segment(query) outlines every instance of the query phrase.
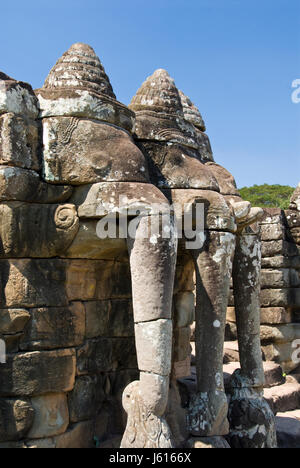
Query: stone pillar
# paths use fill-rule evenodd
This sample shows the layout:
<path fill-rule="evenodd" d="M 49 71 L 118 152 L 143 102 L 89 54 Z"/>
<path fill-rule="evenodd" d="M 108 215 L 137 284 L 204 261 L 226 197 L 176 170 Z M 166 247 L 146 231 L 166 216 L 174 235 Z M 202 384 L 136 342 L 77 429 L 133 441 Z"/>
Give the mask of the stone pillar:
<path fill-rule="evenodd" d="M 264 374 L 260 338 L 260 286 L 261 254 L 260 239 L 256 234 L 246 233 L 237 236 L 237 242 L 233 266 L 233 287 L 235 304 L 237 331 L 242 375 L 250 380 L 252 387 L 263 387 L 264 383 Z"/>
<path fill-rule="evenodd" d="M 122 448 L 169 448 L 173 445 L 170 431 L 163 416 L 167 407 L 171 367 L 172 347 L 172 300 L 176 260 L 177 244 L 173 225 L 170 226 L 171 238 L 164 239 L 160 236 L 153 235 L 149 237 L 149 230 L 153 217 L 142 217 L 138 227 L 135 239 L 128 239 L 132 280 L 133 304 L 138 365 L 140 372 L 140 381 L 131 383 L 125 390 L 123 396 L 123 404 L 128 416 L 127 427 L 122 440 Z"/>
<path fill-rule="evenodd" d="M 226 435 L 229 430 L 227 415 L 228 406 L 224 388 L 223 373 L 223 350 L 226 319 L 226 308 L 229 291 L 233 257 L 235 245 L 235 236 L 229 233 L 210 231 L 206 233 L 206 239 L 203 249 L 190 251 L 195 261 L 196 275 L 196 329 L 195 333 L 196 349 L 197 384 L 197 394 L 191 398 L 189 416 L 189 428 L 192 435 L 197 436 L 219 436 Z"/>
<path fill-rule="evenodd" d="M 274 416 L 268 404 L 263 398 L 264 374 L 260 338 L 260 281 L 261 259 L 261 246 L 259 237 L 253 233 L 242 232 L 237 238 L 237 245 L 234 259 L 233 274 L 233 286 L 241 368 L 234 373 L 231 380 L 229 389 L 230 395 L 229 413 L 230 429 L 229 441 L 231 446 L 235 448 L 277 448 L 277 442 Z"/>

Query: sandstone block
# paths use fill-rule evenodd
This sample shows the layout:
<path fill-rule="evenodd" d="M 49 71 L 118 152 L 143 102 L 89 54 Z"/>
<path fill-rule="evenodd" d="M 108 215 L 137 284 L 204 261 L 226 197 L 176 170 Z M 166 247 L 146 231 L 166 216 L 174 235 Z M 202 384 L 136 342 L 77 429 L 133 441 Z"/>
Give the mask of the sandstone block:
<path fill-rule="evenodd" d="M 275 414 L 278 412 L 286 412 L 295 410 L 299 408 L 300 402 L 300 385 L 297 383 L 286 383 L 283 385 L 264 390 L 264 396 L 270 405 Z"/>
<path fill-rule="evenodd" d="M 136 346 L 139 351 L 138 362 L 139 370 L 147 372 L 152 372 L 164 376 L 168 376 L 171 370 L 172 326 L 172 321 L 163 319 L 151 322 L 137 323 L 135 327 Z"/>
<path fill-rule="evenodd" d="M 19 168 L 15 167 L 4 166 L 0 166 L 0 201 L 8 201 L 12 200 L 27 201 L 33 201 L 35 195 L 40 182 L 39 177 L 37 173 L 33 171 Z"/>
<path fill-rule="evenodd" d="M 127 132 L 119 128 L 101 122 L 71 117 L 54 117 L 43 120 L 44 160 L 44 174 L 45 180 L 51 183 L 66 183 L 74 185 L 87 184 L 107 181 L 108 182 L 120 181 L 127 182 L 148 182 L 146 163 L 143 155 Z"/>
<path fill-rule="evenodd" d="M 30 85 L 26 83 L 14 80 L 1 72 L 0 79 L 0 114 L 7 113 L 13 113 L 19 115 L 25 116 L 31 119 L 36 119 L 39 113 L 38 106 L 38 102 L 36 97 Z"/>
<path fill-rule="evenodd" d="M 124 337 L 120 338 L 112 338 L 112 351 L 113 371 L 127 370 L 126 369 L 135 371 L 138 367 L 137 360 L 136 345 L 134 337 Z"/>
<path fill-rule="evenodd" d="M 300 339 L 300 324 L 290 324 L 273 326 L 269 326 L 265 325 L 261 326 L 261 334 L 260 332 L 262 344 L 275 343 L 287 343 L 296 340 Z"/>
<path fill-rule="evenodd" d="M 91 300 L 105 300 L 113 298 L 120 299 L 131 298 L 131 278 L 129 266 L 127 262 L 117 262 L 97 260 L 92 261 L 82 260 L 72 260 L 68 262 L 67 275 L 67 293 L 69 301 L 80 300 L 86 301 Z"/>
<path fill-rule="evenodd" d="M 140 377 L 140 388 L 143 400 L 147 408 L 156 415 L 162 416 L 166 409 L 168 399 L 169 383 L 169 377 L 161 376 L 149 373 L 145 373 L 141 372 Z"/>
<path fill-rule="evenodd" d="M 132 281 L 132 292 L 134 308 L 134 320 L 136 323 L 153 321 L 157 319 L 171 319 L 172 311 L 172 297 L 173 291 L 176 260 L 177 242 L 175 238 L 175 233 L 174 226 L 170 224 L 170 220 L 167 216 L 163 217 L 155 216 L 156 220 L 163 223 L 167 221 L 168 234 L 170 234 L 172 238 L 165 238 L 158 234 L 152 234 L 149 238 L 149 228 L 151 224 L 151 217 L 143 217 L 139 223 L 136 240 L 132 239 L 128 240 L 130 260 L 130 266 Z"/>
<path fill-rule="evenodd" d="M 284 211 L 279 208 L 267 208 L 269 209 L 264 209 L 264 215 L 262 219 L 260 220 L 260 224 L 264 225 L 267 224 L 267 225 L 272 224 L 284 224 L 284 218 L 285 220 Z"/>
<path fill-rule="evenodd" d="M 300 268 L 300 260 L 298 256 L 292 257 L 285 257 L 282 255 L 276 255 L 278 256 L 270 257 L 263 257 L 262 260 L 262 268 L 272 268 L 276 269 L 287 268 Z"/>
<path fill-rule="evenodd" d="M 261 235 L 261 240 L 264 241 L 273 241 L 284 240 L 286 237 L 285 229 L 283 224 L 279 223 L 277 224 L 262 224 L 260 229 Z"/>
<path fill-rule="evenodd" d="M 267 345 L 262 345 L 262 349 L 265 360 L 275 362 L 281 364 L 282 368 L 286 373 L 286 367 L 285 369 L 284 364 L 292 362 L 292 356 L 295 350 L 292 346 L 291 341 L 286 343 L 275 343 Z M 291 370 L 296 369 L 299 364 L 293 362 L 293 365 L 288 372 L 293 371 Z"/>
<path fill-rule="evenodd" d="M 90 301 L 85 303 L 86 317 L 86 334 L 87 338 L 95 338 L 100 336 L 104 337 L 130 337 L 134 336 L 133 312 L 131 301 L 125 300 L 119 300 L 115 299 L 110 301 Z"/>
<path fill-rule="evenodd" d="M 114 238 L 100 239 L 97 234 L 97 220 L 80 220 L 79 230 L 74 240 L 70 246 L 61 256 L 63 257 L 81 259 L 79 258 L 88 259 L 113 260 L 117 258 L 122 260 L 128 258 L 128 253 L 126 239 Z"/>
<path fill-rule="evenodd" d="M 175 309 L 174 326 L 178 328 L 186 327 L 192 324 L 194 320 L 195 316 L 195 295 L 191 292 L 184 292 L 176 295 L 175 298 Z"/>
<path fill-rule="evenodd" d="M 278 413 L 276 417 L 276 427 L 278 440 L 278 444 L 279 448 L 292 449 L 290 448 L 299 449 L 300 447 L 300 417 L 299 410 L 290 411 L 282 413 Z"/>
<path fill-rule="evenodd" d="M 224 346 L 224 354 L 223 361 L 225 364 L 233 362 L 239 362 L 240 360 L 239 349 L 238 342 L 237 341 L 234 341 L 230 342 L 226 342 Z"/>
<path fill-rule="evenodd" d="M 110 301 L 90 301 L 84 303 L 86 314 L 86 338 L 94 338 L 106 336 L 109 336 L 108 332 L 109 326 L 109 314 L 111 306 Z"/>
<path fill-rule="evenodd" d="M 79 422 L 85 420 L 91 419 L 98 413 L 105 398 L 103 386 L 103 380 L 100 374 L 96 376 L 82 376 L 76 378 L 74 389 L 68 396 L 68 402 L 70 418 L 70 422 L 73 423 Z"/>
<path fill-rule="evenodd" d="M 234 323 L 236 322 L 236 318 L 235 309 L 234 307 L 227 307 L 226 318 L 227 321 Z"/>
<path fill-rule="evenodd" d="M 76 302 L 67 307 L 61 308 L 60 307 L 32 309 L 30 310 L 31 316 L 30 322 L 27 326 L 19 348 L 26 351 L 33 350 L 48 350 L 61 348 L 78 346 L 82 344 L 85 336 L 85 310 L 82 303 Z"/>
<path fill-rule="evenodd" d="M 41 396 L 32 398 L 31 402 L 34 409 L 34 419 L 33 424 L 28 434 L 28 438 L 37 439 L 50 437 L 64 433 L 69 425 L 69 415 L 66 395 L 62 393 L 58 394 L 54 394 Z"/>
<path fill-rule="evenodd" d="M 23 307 L 41 307 L 45 306 L 50 307 L 67 306 L 68 304 L 65 292 L 65 261 L 58 259 L 47 260 L 41 259 L 37 260 L 27 259 L 16 259 L 12 260 L 0 260 L 0 307 L 14 307 L 18 308 Z"/>
<path fill-rule="evenodd" d="M 30 429 L 33 423 L 34 415 L 34 410 L 32 406 L 29 401 L 25 400 L 6 399 L 2 398 L 0 400 L 0 442 L 12 441 L 16 441 L 25 437 Z"/>
<path fill-rule="evenodd" d="M 191 356 L 189 356 L 183 361 L 177 362 L 173 362 L 172 372 L 172 376 L 176 379 L 187 377 L 191 375 Z"/>
<path fill-rule="evenodd" d="M 113 347 L 112 340 L 107 338 L 97 338 L 99 339 L 89 340 L 81 347 L 77 351 L 77 371 L 78 375 L 93 374 L 101 372 L 107 372 L 113 370 Z"/>
<path fill-rule="evenodd" d="M 0 164 L 3 165 L 15 166 L 39 171 L 40 167 L 40 163 L 38 159 L 37 151 L 38 141 L 38 125 L 33 121 L 29 122 L 24 120 L 22 117 L 10 113 L 0 116 Z"/>
<path fill-rule="evenodd" d="M 194 273 L 194 266 L 192 260 L 191 260 L 184 265 L 180 265 L 180 264 L 176 266 L 175 280 L 174 289 L 174 294 L 184 291 L 193 292 L 195 288 Z"/>
<path fill-rule="evenodd" d="M 137 212 L 141 215 L 145 215 L 158 214 L 158 210 L 169 213 L 170 207 L 168 201 L 157 187 L 148 183 L 114 182 L 103 182 L 101 183 L 92 184 L 76 187 L 73 194 L 72 201 L 78 208 L 79 218 L 99 218 L 115 212 L 126 214 L 129 212 L 133 215 Z"/>
<path fill-rule="evenodd" d="M 281 324 L 290 323 L 292 320 L 292 313 L 288 310 L 282 307 L 273 307 L 269 308 L 261 308 L 261 323 L 264 324 Z"/>
<path fill-rule="evenodd" d="M 190 355 L 191 351 L 191 347 L 190 342 L 191 332 L 190 327 L 184 327 L 186 328 L 182 328 L 176 329 L 174 331 L 174 337 L 173 358 L 175 362 L 182 361 L 183 361 Z"/>
<path fill-rule="evenodd" d="M 41 109 L 40 117 L 67 116 L 77 116 L 83 118 L 93 119 L 107 122 L 125 129 L 131 133 L 135 120 L 134 113 L 124 105 L 104 94 L 95 92 L 86 89 L 86 81 L 83 89 L 77 88 L 62 89 L 61 87 L 49 89 L 42 88 L 36 92 L 38 97 Z"/>
<path fill-rule="evenodd" d="M 271 257 L 279 255 L 287 256 L 295 256 L 299 254 L 297 247 L 293 243 L 285 241 L 286 240 L 276 240 L 278 241 L 274 241 L 262 242 L 261 247 L 262 245 L 262 256 L 265 257 Z"/>
<path fill-rule="evenodd" d="M 64 202 L 72 195 L 72 188 L 67 186 L 54 186 L 41 181 L 38 174 L 31 170 L 23 169 L 18 167 L 4 166 L 0 166 L 0 201 L 18 201 L 42 203 L 47 203 Z"/>
<path fill-rule="evenodd" d="M 263 289 L 260 296 L 261 298 L 261 307 L 295 307 L 299 305 L 300 301 L 300 289 L 292 288 L 287 288 L 285 289 Z"/>
<path fill-rule="evenodd" d="M 264 362 L 263 364 L 265 376 L 265 383 L 264 387 L 267 388 L 276 387 L 282 385 L 286 382 L 286 379 L 283 373 L 281 366 L 275 363 L 271 362 Z"/>
<path fill-rule="evenodd" d="M 23 309 L 2 309 L 0 312 L 0 334 L 14 334 L 22 332 L 30 319 L 30 314 L 27 310 Z"/>
<path fill-rule="evenodd" d="M 273 270 L 269 269 L 263 269 L 261 273 L 261 288 L 272 288 L 276 289 L 293 287 L 297 287 L 300 283 L 299 275 L 296 270 L 288 269 Z"/>
<path fill-rule="evenodd" d="M 65 251 L 72 242 L 79 228 L 79 221 L 74 204 L 54 205 L 24 204 L 17 202 L 11 202 L 0 205 L 0 256 L 7 258 L 25 257 L 41 258 L 54 257 Z"/>
<path fill-rule="evenodd" d="M 295 366 L 295 361 L 293 360 L 288 360 L 286 361 L 282 361 L 281 360 L 280 365 L 282 368 L 284 373 L 289 374 L 294 371 L 294 370 L 298 368 L 299 364 L 296 364 Z"/>
<path fill-rule="evenodd" d="M 13 355 L 8 355 L 6 364 L 2 364 L 0 368 L 0 395 L 19 396 L 29 396 L 50 393 L 64 392 L 71 391 L 74 385 L 76 360 L 74 350 L 70 349 L 65 350 L 24 353 Z"/>
<path fill-rule="evenodd" d="M 98 372 L 108 372 L 113 369 L 112 356 L 112 340 L 107 338 L 97 338 L 92 340 L 88 340 L 84 345 L 77 350 L 77 374 L 80 375 L 94 374 Z"/>

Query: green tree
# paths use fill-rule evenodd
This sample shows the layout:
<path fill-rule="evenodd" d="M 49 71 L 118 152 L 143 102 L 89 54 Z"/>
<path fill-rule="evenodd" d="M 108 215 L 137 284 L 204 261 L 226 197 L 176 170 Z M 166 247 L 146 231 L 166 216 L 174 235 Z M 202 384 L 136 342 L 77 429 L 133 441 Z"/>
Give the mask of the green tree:
<path fill-rule="evenodd" d="M 275 208 L 288 209 L 291 197 L 295 189 L 295 188 L 289 186 L 273 185 L 263 184 L 265 185 L 255 185 L 251 187 L 242 187 L 239 191 L 243 199 L 251 202 L 252 206 L 256 206 L 264 208 Z"/>

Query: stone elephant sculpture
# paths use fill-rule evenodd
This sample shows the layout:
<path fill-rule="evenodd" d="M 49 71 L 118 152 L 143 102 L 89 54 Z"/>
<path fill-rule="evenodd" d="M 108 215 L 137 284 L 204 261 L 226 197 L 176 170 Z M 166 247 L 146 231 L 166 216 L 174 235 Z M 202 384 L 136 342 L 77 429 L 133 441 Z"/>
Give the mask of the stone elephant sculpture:
<path fill-rule="evenodd" d="M 148 161 L 151 182 L 161 189 L 170 202 L 182 208 L 178 210 L 177 218 L 181 217 L 184 210 L 199 203 L 204 206 L 204 229 L 201 233 L 198 247 L 188 247 L 194 263 L 196 276 L 196 327 L 195 336 L 196 346 L 197 392 L 191 399 L 188 415 L 188 431 L 191 435 L 203 437 L 227 435 L 229 431 L 227 398 L 225 394 L 223 378 L 223 350 L 226 313 L 230 280 L 233 272 L 234 288 L 236 303 L 242 372 L 248 387 L 262 389 L 264 378 L 259 334 L 260 330 L 259 298 L 260 250 L 258 237 L 247 228 L 262 216 L 262 209 L 251 207 L 250 203 L 242 200 L 238 193 L 234 179 L 226 170 L 214 162 L 208 136 L 204 133 L 205 125 L 200 113 L 186 96 L 176 88 L 174 81 L 165 70 L 157 70 L 140 88 L 129 106 L 136 114 L 136 140 Z M 269 445 L 274 445 L 274 420 L 265 402 L 260 405 L 267 416 L 266 429 L 271 436 L 268 440 Z"/>
<path fill-rule="evenodd" d="M 242 389 L 247 388 L 247 397 L 259 407 L 254 389 L 260 389 L 263 379 L 258 336 L 257 299 L 259 267 L 259 251 L 256 238 L 246 227 L 259 217 L 259 212 L 240 199 L 228 174 L 213 162 L 211 148 L 200 113 L 176 87 L 174 82 L 165 71 L 159 70 L 146 81 L 128 107 L 118 102 L 102 65 L 92 48 L 77 42 L 64 54 L 50 72 L 42 88 L 33 92 L 30 86 L 0 73 L 0 226 L 1 287 L 0 306 L 6 311 L 11 307 L 21 315 L 23 326 L 31 319 L 31 329 L 25 333 L 25 342 L 12 343 L 7 376 L 0 381 L 0 395 L 23 395 L 18 385 L 31 380 L 24 391 L 26 396 L 37 398 L 34 409 L 41 411 L 40 395 L 60 392 L 60 399 L 65 402 L 67 392 L 74 391 L 75 373 L 82 375 L 92 359 L 82 346 L 84 333 L 77 324 L 85 322 L 80 294 L 89 300 L 95 296 L 95 290 L 108 283 L 106 271 L 92 286 L 93 292 L 85 291 L 87 270 L 79 270 L 79 279 L 70 287 L 69 259 L 108 260 L 112 266 L 125 256 L 129 255 L 136 351 L 140 378 L 124 389 L 123 405 L 129 416 L 121 447 L 172 447 L 179 444 L 174 436 L 179 432 L 176 413 L 172 422 L 166 415 L 174 382 L 172 348 L 174 344 L 172 304 L 177 260 L 193 262 L 197 281 L 196 302 L 197 392 L 191 399 L 184 431 L 191 436 L 227 435 L 229 431 L 227 399 L 224 388 L 222 363 L 226 310 L 232 267 L 234 272 L 242 371 L 233 379 L 232 401 L 240 401 Z M 178 222 L 186 208 L 192 215 L 199 205 L 204 209 L 204 229 L 199 231 L 193 226 L 191 237 L 181 239 L 178 246 Z M 39 330 L 41 307 L 50 308 L 58 323 L 77 327 L 75 336 L 70 339 L 67 333 Z M 105 339 L 100 346 L 105 369 L 110 370 L 111 345 Z M 11 377 L 17 359 L 26 359 L 28 374 Z M 133 222 L 134 235 L 124 234 L 122 220 L 126 215 Z M 111 221 L 117 229 L 111 237 L 100 236 Z M 63 362 L 64 371 L 55 372 L 57 363 L 51 367 L 52 360 Z M 150 231 L 153 226 L 166 229 L 166 235 Z M 186 243 L 194 240 L 197 246 L 186 251 Z M 252 293 L 245 309 L 245 289 Z M 57 354 L 55 350 L 62 342 L 67 349 Z M 62 282 L 71 293 L 66 297 Z M 24 356 L 20 351 L 38 351 Z M 34 368 L 41 370 L 35 379 Z M 235 437 L 246 437 L 236 431 Z M 27 432 L 22 428 L 20 439 Z M 28 433 L 37 437 L 37 430 Z"/>
<path fill-rule="evenodd" d="M 13 302 L 8 302 L 7 288 L 4 284 L 6 274 L 2 266 L 11 271 L 10 264 L 1 264 L 1 283 L 4 305 L 23 304 L 33 307 L 47 303 L 45 298 L 38 298 L 47 287 L 41 283 L 53 275 L 59 276 L 53 265 L 62 269 L 63 280 L 68 282 L 64 270 L 68 259 L 104 259 L 113 262 L 129 254 L 137 360 L 140 373 L 138 386 L 149 421 L 153 419 L 166 430 L 166 446 L 172 446 L 171 436 L 163 417 L 167 405 L 172 343 L 172 302 L 177 246 L 173 220 L 167 215 L 169 231 L 168 240 L 158 236 L 148 236 L 148 229 L 154 221 L 160 223 L 169 212 L 169 203 L 160 190 L 150 183 L 147 164 L 143 155 L 134 142 L 132 136 L 135 120 L 133 112 L 117 101 L 108 78 L 100 61 L 91 47 L 77 42 L 64 54 L 50 72 L 43 87 L 34 93 L 29 85 L 14 80 L 4 74 L 0 74 L 0 112 L 1 138 L 0 199 L 5 202 L 0 207 L 0 216 L 7 221 L 1 224 L 1 258 L 44 258 L 44 269 L 41 276 L 35 262 L 31 272 L 32 260 L 15 262 L 22 280 L 25 275 L 25 292 Z M 139 215 L 132 238 L 99 238 L 99 223 L 107 216 L 115 217 L 115 223 L 127 212 L 134 219 Z M 52 290 L 52 298 L 47 299 L 50 306 L 67 305 L 67 299 Z M 89 271 L 79 271 L 78 292 L 73 290 L 72 295 L 80 300 L 80 291 L 84 291 L 84 276 Z M 149 446 L 159 446 L 159 440 L 146 440 L 142 443 Z M 105 361 L 114 352 L 107 347 L 107 354 L 99 357 Z M 36 296 L 27 300 L 24 295 L 33 290 Z M 66 387 L 70 392 L 75 381 Z M 135 443 L 142 444 L 140 435 Z M 51 284 L 48 280 L 49 292 L 51 296 Z M 101 278 L 97 284 L 101 288 Z"/>

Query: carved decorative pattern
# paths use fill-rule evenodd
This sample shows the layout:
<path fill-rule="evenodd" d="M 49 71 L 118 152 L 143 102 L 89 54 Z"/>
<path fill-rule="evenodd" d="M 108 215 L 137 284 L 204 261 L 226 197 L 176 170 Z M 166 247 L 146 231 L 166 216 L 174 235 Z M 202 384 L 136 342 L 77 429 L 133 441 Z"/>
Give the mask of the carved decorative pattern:
<path fill-rule="evenodd" d="M 123 438 L 121 446 L 123 448 L 172 448 L 173 444 L 169 427 L 164 419 L 153 414 L 146 406 L 143 401 L 139 387 L 139 381 L 134 381 L 125 390 L 123 396 L 123 406 L 128 415 L 128 420 L 126 429 Z"/>
<path fill-rule="evenodd" d="M 69 119 L 71 121 L 70 122 L 66 129 L 62 129 L 62 131 L 60 132 L 58 132 L 59 143 L 65 145 L 69 144 L 71 140 L 73 132 L 74 132 L 78 125 L 80 119 L 73 117 Z"/>

